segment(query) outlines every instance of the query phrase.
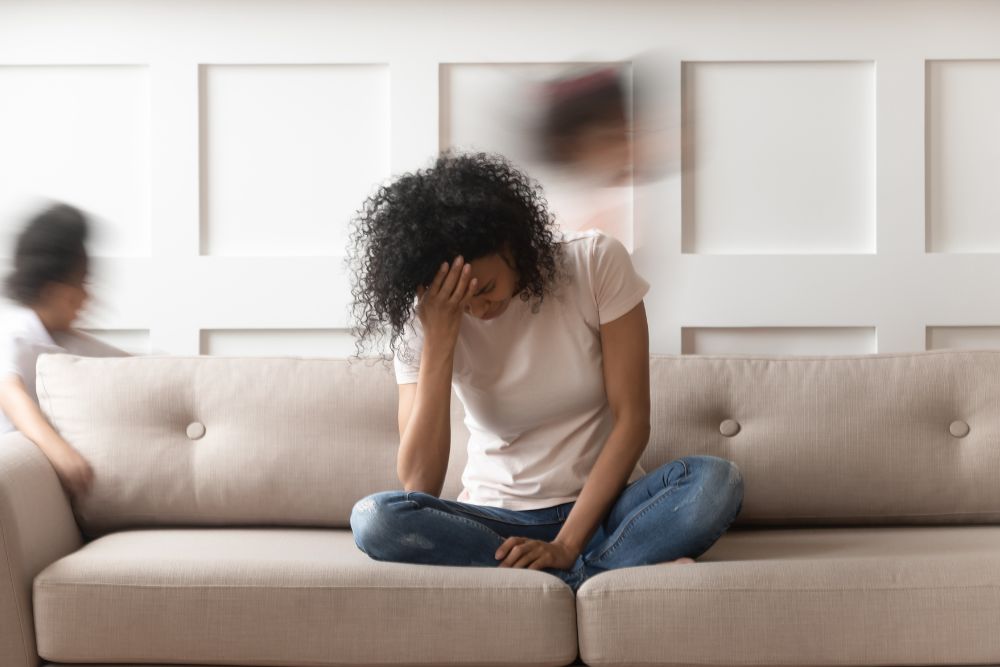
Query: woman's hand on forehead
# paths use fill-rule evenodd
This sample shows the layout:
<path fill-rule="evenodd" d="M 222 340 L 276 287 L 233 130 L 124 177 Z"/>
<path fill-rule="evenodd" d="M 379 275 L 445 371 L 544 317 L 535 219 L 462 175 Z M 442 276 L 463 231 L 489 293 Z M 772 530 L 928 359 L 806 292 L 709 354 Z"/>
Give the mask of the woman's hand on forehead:
<path fill-rule="evenodd" d="M 450 265 L 446 262 L 441 265 L 430 286 L 419 286 L 417 290 L 418 302 L 417 310 L 425 333 L 425 338 L 436 338 L 454 347 L 464 312 L 468 309 L 477 285 L 477 280 L 471 277 L 471 266 L 465 263 L 463 257 L 459 256 Z"/>

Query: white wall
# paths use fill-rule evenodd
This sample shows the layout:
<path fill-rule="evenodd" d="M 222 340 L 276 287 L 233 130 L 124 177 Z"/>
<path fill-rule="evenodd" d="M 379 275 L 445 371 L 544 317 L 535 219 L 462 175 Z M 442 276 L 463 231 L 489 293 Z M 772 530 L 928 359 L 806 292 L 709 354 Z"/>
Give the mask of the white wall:
<path fill-rule="evenodd" d="M 629 223 L 623 233 L 640 271 L 654 286 L 647 299 L 653 352 L 867 353 L 1000 344 L 1000 3 L 953 0 L 930 2 L 789 0 L 560 2 L 503 0 L 470 2 L 179 1 L 6 1 L 0 3 L 0 237 L 6 253 L 16 223 L 42 197 L 71 201 L 95 213 L 105 233 L 94 243 L 98 297 L 83 326 L 130 348 L 174 353 L 343 355 L 354 349 L 346 332 L 349 297 L 342 259 L 348 219 L 378 182 L 425 164 L 441 146 L 504 150 L 509 138 L 483 114 L 500 81 L 549 72 L 563 63 L 614 62 L 632 68 L 636 108 L 654 112 L 673 146 L 683 147 L 683 171 L 626 190 L 618 206 Z M 553 206 L 572 205 L 552 180 Z M 648 50 L 659 54 L 653 66 L 635 56 Z"/>

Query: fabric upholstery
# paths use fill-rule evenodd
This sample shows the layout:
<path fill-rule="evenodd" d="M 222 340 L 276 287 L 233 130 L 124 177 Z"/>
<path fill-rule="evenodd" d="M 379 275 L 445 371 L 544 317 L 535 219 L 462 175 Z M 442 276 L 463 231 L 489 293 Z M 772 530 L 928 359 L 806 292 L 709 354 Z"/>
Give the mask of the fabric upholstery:
<path fill-rule="evenodd" d="M 1000 350 L 969 351 L 944 350 L 928 352 L 830 357 L 755 357 L 747 355 L 662 356 L 651 359 L 652 438 L 640 461 L 646 471 L 688 454 L 710 454 L 737 462 L 744 476 L 744 506 L 734 526 L 765 525 L 963 524 L 1000 522 L 1000 399 Z M 971 426 L 965 437 L 954 437 L 949 426 L 958 419 Z"/>
<path fill-rule="evenodd" d="M 49 564 L 80 547 L 81 536 L 75 523 L 65 494 L 51 465 L 39 448 L 16 431 L 0 436 L 0 664 L 4 667 L 34 667 L 38 664 L 31 601 L 31 588 L 34 577 Z"/>
<path fill-rule="evenodd" d="M 608 571 L 590 579 L 576 592 L 581 659 L 591 666 L 661 665 L 674 667 L 700 665 L 915 665 L 1000 664 L 1000 634 L 995 630 L 1000 602 L 1000 526 L 888 526 L 734 530 L 726 534 L 694 564 L 659 564 Z"/>
<path fill-rule="evenodd" d="M 352 503 L 371 492 L 396 488 L 396 385 L 389 364 L 331 359 L 170 357 L 89 359 L 68 355 L 43 355 L 38 363 L 40 405 L 55 425 L 95 465 L 95 490 L 72 506 L 87 533 L 103 536 L 49 566 L 34 581 L 34 617 L 41 657 L 59 663 L 286 665 L 462 664 L 569 664 L 579 643 L 581 657 L 592 665 L 871 665 L 1000 664 L 1000 637 L 994 627 L 1000 604 L 1000 525 L 1000 431 L 1000 351 L 944 351 L 847 357 L 657 356 L 651 357 L 652 434 L 640 463 L 648 470 L 687 454 L 710 454 L 736 461 L 744 477 L 744 509 L 730 531 L 694 565 L 653 565 L 609 571 L 586 582 L 576 596 L 558 578 L 538 571 L 413 565 L 373 561 L 357 549 L 347 526 Z M 39 464 L 35 450 L 31 475 L 20 474 L 21 458 L 0 459 L 0 494 L 4 479 L 47 480 L 49 491 L 23 495 L 58 517 L 51 469 Z M 465 458 L 461 405 L 452 394 L 452 458 L 443 497 L 456 499 Z M 55 539 L 35 562 L 48 563 L 76 546 Z M 0 621 L 14 618 L 0 595 Z M 0 505 L 0 526 L 14 522 Z"/>
<path fill-rule="evenodd" d="M 73 502 L 77 519 L 88 537 L 130 527 L 198 525 L 258 525 L 348 527 L 351 508 L 357 500 L 375 491 L 402 488 L 394 470 L 397 445 L 397 391 L 390 364 L 372 360 L 181 357 L 89 358 L 59 354 L 41 356 L 38 363 L 40 406 L 62 435 L 89 460 L 96 474 L 93 491 Z M 461 489 L 460 474 L 466 458 L 464 446 L 454 446 L 444 496 L 454 499 Z M 458 399 L 452 396 L 454 441 L 464 443 L 468 436 Z M 193 423 L 203 427 L 194 439 L 188 435 Z"/>
<path fill-rule="evenodd" d="M 456 664 L 567 665 L 577 656 L 575 605 L 572 590 L 552 574 L 524 569 L 430 566 L 374 561 L 358 549 L 349 530 L 269 529 L 201 529 L 126 530 L 97 539 L 41 572 L 34 585 L 39 654 L 50 661 L 273 665 Z"/>
<path fill-rule="evenodd" d="M 40 402 L 53 424 L 95 465 L 96 489 L 73 506 L 87 535 L 136 526 L 191 525 L 289 525 L 347 527 L 352 503 L 374 491 L 402 488 L 395 475 L 397 390 L 390 365 L 366 360 L 275 358 L 146 357 L 90 359 L 67 355 L 43 355 L 38 362 Z M 651 360 L 652 435 L 640 462 L 647 471 L 686 454 L 710 454 L 736 461 L 745 479 L 744 507 L 734 526 L 767 525 L 992 523 L 1000 520 L 1000 447 L 1000 351 L 946 351 L 837 357 L 655 356 Z M 443 497 L 457 498 L 468 435 L 459 401 L 452 395 L 452 455 Z M 967 423 L 970 431 L 960 438 L 951 432 L 954 421 Z"/>

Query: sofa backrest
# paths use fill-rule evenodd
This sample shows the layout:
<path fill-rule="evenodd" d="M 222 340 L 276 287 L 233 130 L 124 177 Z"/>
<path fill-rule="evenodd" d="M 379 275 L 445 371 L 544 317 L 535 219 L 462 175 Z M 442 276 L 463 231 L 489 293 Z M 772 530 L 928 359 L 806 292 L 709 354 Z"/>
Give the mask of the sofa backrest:
<path fill-rule="evenodd" d="M 91 463 L 96 477 L 89 493 L 73 499 L 73 509 L 84 535 L 94 536 L 123 528 L 176 525 L 286 525 L 346 527 L 354 501 L 374 491 L 402 487 L 395 475 L 395 456 L 398 443 L 396 383 L 390 365 L 375 359 L 250 358 L 153 356 L 101 359 L 64 354 L 44 354 L 37 361 L 39 405 L 54 426 Z M 445 492 L 455 498 L 461 489 L 459 477 L 465 458 L 461 446 L 454 448 Z M 467 440 L 458 399 L 452 400 L 457 441 Z"/>
<path fill-rule="evenodd" d="M 673 458 L 693 454 L 710 454 L 736 461 L 744 475 L 744 505 L 736 525 L 832 525 L 991 523 L 1000 521 L 1000 350 L 943 350 L 912 353 L 803 357 L 765 357 L 745 355 L 665 356 L 651 360 L 652 437 L 641 463 L 647 471 Z"/>
<path fill-rule="evenodd" d="M 97 359 L 52 353 L 38 358 L 38 391 L 41 408 L 58 430 L 91 462 L 96 474 L 92 492 L 74 500 L 74 511 L 85 534 L 92 536 L 123 528 L 171 525 L 287 525 L 347 527 L 353 502 L 374 491 L 402 488 L 395 474 L 397 391 L 391 367 L 378 360 L 301 358 L 143 357 Z M 818 357 L 693 356 L 655 355 L 651 358 L 652 435 L 640 463 L 647 472 L 686 454 L 710 454 L 735 461 L 744 473 L 744 506 L 734 526 L 914 523 L 993 523 L 1000 518 L 1000 351 L 950 351 Z M 461 404 L 452 394 L 452 454 L 443 497 L 455 499 L 460 491 L 467 437 Z"/>

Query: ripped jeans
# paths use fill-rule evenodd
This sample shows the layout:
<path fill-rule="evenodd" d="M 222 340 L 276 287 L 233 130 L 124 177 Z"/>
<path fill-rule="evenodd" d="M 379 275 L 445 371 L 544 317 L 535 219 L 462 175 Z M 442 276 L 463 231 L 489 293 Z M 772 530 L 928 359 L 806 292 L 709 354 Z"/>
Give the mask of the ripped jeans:
<path fill-rule="evenodd" d="M 686 557 L 696 558 L 716 543 L 742 509 L 743 479 L 735 463 L 715 456 L 691 455 L 666 463 L 625 487 L 569 571 L 546 567 L 541 570 L 561 578 L 575 593 L 587 578 L 611 569 L 659 563 Z M 391 490 L 373 493 L 356 502 L 349 519 L 356 546 L 373 560 L 442 565 L 496 567 L 501 561 L 493 557 L 497 549 L 509 536 L 521 536 L 549 542 L 556 537 L 576 501 L 541 509 L 517 510 L 478 505 L 443 499 L 418 491 Z"/>

